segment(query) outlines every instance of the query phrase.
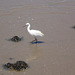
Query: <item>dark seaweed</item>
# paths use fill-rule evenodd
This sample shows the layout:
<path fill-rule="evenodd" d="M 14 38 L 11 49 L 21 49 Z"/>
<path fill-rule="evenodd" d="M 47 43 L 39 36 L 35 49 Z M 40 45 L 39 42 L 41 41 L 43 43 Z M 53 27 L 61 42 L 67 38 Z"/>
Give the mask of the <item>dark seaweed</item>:
<path fill-rule="evenodd" d="M 8 41 L 18 42 L 23 40 L 23 37 L 21 37 L 21 38 L 17 36 L 13 36 L 12 38 L 8 39 Z"/>
<path fill-rule="evenodd" d="M 28 68 L 28 64 L 26 62 L 22 61 L 18 61 L 15 63 L 8 63 L 3 65 L 4 69 L 12 70 L 19 71 L 23 70 L 24 69 Z"/>

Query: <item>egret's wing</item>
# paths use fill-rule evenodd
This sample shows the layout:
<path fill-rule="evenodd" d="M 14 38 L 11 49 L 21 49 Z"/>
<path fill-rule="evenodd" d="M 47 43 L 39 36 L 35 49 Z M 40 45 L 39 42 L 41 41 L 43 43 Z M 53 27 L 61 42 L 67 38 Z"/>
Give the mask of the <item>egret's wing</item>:
<path fill-rule="evenodd" d="M 31 35 L 36 36 L 41 36 L 41 37 L 45 35 L 40 31 L 38 30 L 31 30 Z"/>

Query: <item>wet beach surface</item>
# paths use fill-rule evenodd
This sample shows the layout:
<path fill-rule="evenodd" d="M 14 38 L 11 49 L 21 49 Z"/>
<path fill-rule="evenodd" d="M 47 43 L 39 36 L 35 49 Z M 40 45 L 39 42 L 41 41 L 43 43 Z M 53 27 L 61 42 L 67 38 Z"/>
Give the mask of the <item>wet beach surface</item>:
<path fill-rule="evenodd" d="M 71 27 L 75 26 L 75 0 L 1 0 L 0 3 L 0 75 L 75 75 L 75 29 Z M 20 60 L 22 61 L 26 61 L 29 64 L 30 68 L 26 70 L 21 72 L 9 71 L 6 70 L 2 68 L 2 65 L 9 62 L 13 63 Z M 37 29 L 43 32 L 46 35 L 43 37 L 38 37 L 38 41 L 42 43 L 34 44 L 36 43 L 30 43 L 33 39 L 34 41 L 34 37 L 30 36 L 25 27 L 23 27 L 28 21 L 31 25 L 31 29 Z M 5 40 L 10 38 L 14 36 L 24 37 L 23 38 L 24 40 L 17 43 L 11 41 Z"/>

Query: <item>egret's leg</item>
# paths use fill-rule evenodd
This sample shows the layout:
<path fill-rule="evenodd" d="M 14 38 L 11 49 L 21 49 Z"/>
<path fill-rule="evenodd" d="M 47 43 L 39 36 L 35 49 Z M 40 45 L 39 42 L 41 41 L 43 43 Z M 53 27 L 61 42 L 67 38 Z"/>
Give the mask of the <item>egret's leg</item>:
<path fill-rule="evenodd" d="M 35 40 L 34 40 L 30 43 L 36 42 L 37 44 L 37 38 L 35 36 Z"/>
<path fill-rule="evenodd" d="M 36 41 L 34 40 L 32 41 L 30 42 L 32 43 Z"/>
<path fill-rule="evenodd" d="M 37 44 L 37 38 L 35 36 L 35 41 Z"/>

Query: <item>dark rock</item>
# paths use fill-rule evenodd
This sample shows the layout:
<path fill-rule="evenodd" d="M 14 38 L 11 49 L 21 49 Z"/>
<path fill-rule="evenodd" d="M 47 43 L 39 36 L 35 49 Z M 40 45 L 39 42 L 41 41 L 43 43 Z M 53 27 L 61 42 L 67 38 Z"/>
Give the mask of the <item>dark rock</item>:
<path fill-rule="evenodd" d="M 11 63 L 8 63 L 3 65 L 4 69 L 9 69 L 10 70 L 11 69 L 12 71 L 13 68 Z"/>
<path fill-rule="evenodd" d="M 21 38 L 17 37 L 19 36 L 15 36 L 9 40 L 16 42 L 22 41 L 21 40 Z"/>
<path fill-rule="evenodd" d="M 21 71 L 22 70 L 28 68 L 28 64 L 26 62 L 22 61 L 18 61 L 15 63 L 8 63 L 4 65 L 4 68 L 11 70 Z"/>
<path fill-rule="evenodd" d="M 75 29 L 75 26 L 71 27 L 74 29 Z"/>

